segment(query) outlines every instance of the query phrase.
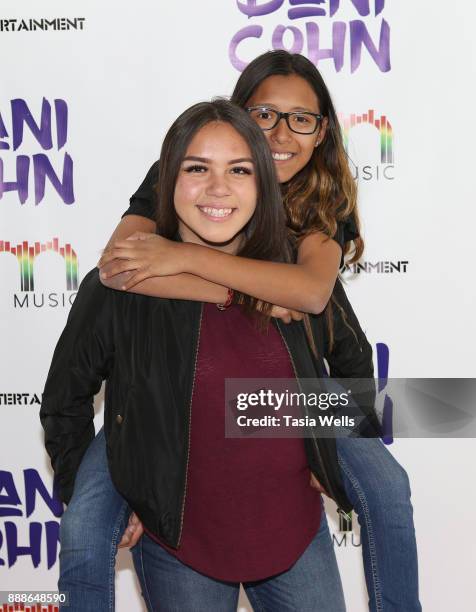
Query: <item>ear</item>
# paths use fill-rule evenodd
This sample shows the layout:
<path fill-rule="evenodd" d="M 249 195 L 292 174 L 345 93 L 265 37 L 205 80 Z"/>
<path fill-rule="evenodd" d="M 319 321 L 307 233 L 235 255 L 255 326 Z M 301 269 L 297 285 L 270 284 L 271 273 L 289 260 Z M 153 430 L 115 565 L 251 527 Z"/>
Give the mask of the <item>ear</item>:
<path fill-rule="evenodd" d="M 328 125 L 328 117 L 324 117 L 322 121 L 321 126 L 318 132 L 317 133 L 315 145 L 316 148 L 320 143 L 322 143 L 325 138 Z"/>

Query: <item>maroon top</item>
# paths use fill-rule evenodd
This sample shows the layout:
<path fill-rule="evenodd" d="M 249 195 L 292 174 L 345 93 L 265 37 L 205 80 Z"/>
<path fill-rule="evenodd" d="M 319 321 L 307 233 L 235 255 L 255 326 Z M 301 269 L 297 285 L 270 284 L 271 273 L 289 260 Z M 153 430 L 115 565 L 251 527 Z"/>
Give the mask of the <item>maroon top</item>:
<path fill-rule="evenodd" d="M 224 408 L 224 378 L 295 378 L 288 352 L 278 331 L 271 324 L 266 332 L 260 332 L 238 306 L 232 306 L 225 311 L 219 311 L 214 304 L 206 304 L 203 311 L 196 374 L 192 400 L 191 440 L 185 508 L 180 548 L 176 550 L 160 543 L 166 550 L 197 571 L 219 580 L 242 582 L 262 579 L 289 569 L 309 545 L 319 528 L 321 508 L 319 495 L 310 485 L 310 474 L 302 438 L 237 439 L 225 438 Z"/>

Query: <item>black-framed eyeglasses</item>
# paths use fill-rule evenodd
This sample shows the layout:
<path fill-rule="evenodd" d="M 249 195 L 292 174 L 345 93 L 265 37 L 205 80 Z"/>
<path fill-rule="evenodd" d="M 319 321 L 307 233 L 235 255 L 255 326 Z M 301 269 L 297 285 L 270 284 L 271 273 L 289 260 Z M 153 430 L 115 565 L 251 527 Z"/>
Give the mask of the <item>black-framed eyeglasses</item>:
<path fill-rule="evenodd" d="M 259 106 L 246 108 L 246 110 L 262 130 L 270 130 L 277 126 L 280 120 L 284 118 L 289 129 L 295 133 L 304 134 L 313 134 L 319 128 L 324 117 L 323 115 L 306 111 L 292 112 L 281 112 L 267 107 Z"/>

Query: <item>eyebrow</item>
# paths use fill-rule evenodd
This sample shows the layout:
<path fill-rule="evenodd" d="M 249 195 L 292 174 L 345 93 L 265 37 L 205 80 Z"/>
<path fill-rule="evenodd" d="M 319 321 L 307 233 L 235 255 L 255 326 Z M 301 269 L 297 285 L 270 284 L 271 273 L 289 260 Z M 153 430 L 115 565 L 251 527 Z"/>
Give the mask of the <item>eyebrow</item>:
<path fill-rule="evenodd" d="M 298 106 L 292 108 L 290 112 L 300 112 L 298 111 L 305 112 L 316 113 L 316 111 L 312 110 L 309 108 Z M 258 108 L 269 108 L 273 110 L 277 110 L 277 106 L 271 103 L 261 103 L 259 104 L 253 105 Z M 318 111 L 317 114 L 321 114 Z"/>
<path fill-rule="evenodd" d="M 197 156 L 187 156 L 183 158 L 183 161 L 196 161 L 204 163 L 212 163 L 212 160 L 208 158 L 205 158 Z M 244 157 L 242 158 L 238 158 L 231 160 L 228 161 L 228 164 L 242 163 L 245 162 L 254 163 L 252 158 Z"/>
<path fill-rule="evenodd" d="M 232 164 L 239 163 L 248 162 L 253 164 L 254 163 L 252 158 L 244 157 L 243 158 L 239 158 L 231 160 L 227 163 Z"/>

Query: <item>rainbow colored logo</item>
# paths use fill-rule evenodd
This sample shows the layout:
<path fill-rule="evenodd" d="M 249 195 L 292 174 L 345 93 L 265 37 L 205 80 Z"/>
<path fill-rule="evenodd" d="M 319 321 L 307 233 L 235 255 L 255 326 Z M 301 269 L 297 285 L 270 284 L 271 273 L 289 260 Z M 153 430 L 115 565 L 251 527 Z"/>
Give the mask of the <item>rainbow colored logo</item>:
<path fill-rule="evenodd" d="M 50 604 L 34 604 L 30 605 L 22 603 L 2 603 L 0 610 L 2 612 L 12 612 L 15 610 L 22 612 L 59 612 L 59 606 Z"/>
<path fill-rule="evenodd" d="M 393 131 L 390 123 L 385 115 L 381 115 L 380 118 L 375 118 L 375 111 L 369 108 L 369 111 L 361 115 L 351 114 L 350 116 L 338 115 L 341 125 L 345 149 L 348 150 L 349 138 L 349 131 L 355 126 L 361 124 L 370 124 L 376 127 L 380 133 L 380 146 L 381 164 L 388 164 L 394 163 L 393 144 Z"/>
<path fill-rule="evenodd" d="M 34 285 L 33 266 L 35 258 L 41 253 L 47 251 L 52 251 L 58 253 L 64 258 L 66 267 L 66 286 L 67 290 L 78 290 L 78 259 L 76 254 L 69 243 L 66 243 L 64 247 L 59 247 L 59 238 L 53 238 L 53 241 L 44 243 L 35 242 L 34 246 L 30 246 L 27 240 L 15 246 L 11 246 L 9 241 L 0 241 L 0 252 L 7 252 L 16 256 L 20 264 L 21 284 L 21 291 L 34 291 Z"/>

